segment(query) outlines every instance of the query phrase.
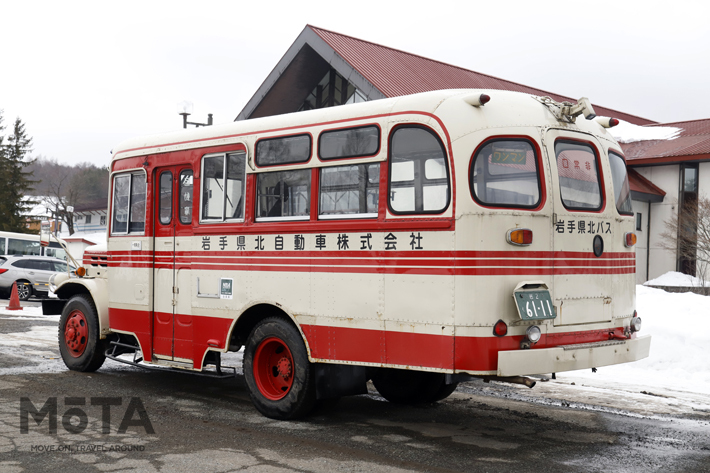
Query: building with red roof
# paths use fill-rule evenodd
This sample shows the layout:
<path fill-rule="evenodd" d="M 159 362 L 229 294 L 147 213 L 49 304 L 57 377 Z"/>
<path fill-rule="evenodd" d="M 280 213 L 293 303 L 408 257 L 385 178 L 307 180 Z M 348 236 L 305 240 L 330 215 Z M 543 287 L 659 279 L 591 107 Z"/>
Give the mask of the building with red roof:
<path fill-rule="evenodd" d="M 307 25 L 235 119 L 240 120 L 399 96 L 435 90 L 457 88 L 475 88 L 517 91 L 574 103 L 575 99 L 445 63 L 331 31 Z M 686 261 L 666 249 L 661 236 L 665 229 L 665 222 L 682 207 L 710 190 L 710 119 L 662 124 L 594 103 L 596 115 L 613 117 L 643 127 L 674 127 L 681 130 L 673 139 L 650 139 L 621 144 L 629 170 L 629 179 L 637 227 L 637 281 L 641 283 L 673 269 L 695 274 L 695 261 Z"/>

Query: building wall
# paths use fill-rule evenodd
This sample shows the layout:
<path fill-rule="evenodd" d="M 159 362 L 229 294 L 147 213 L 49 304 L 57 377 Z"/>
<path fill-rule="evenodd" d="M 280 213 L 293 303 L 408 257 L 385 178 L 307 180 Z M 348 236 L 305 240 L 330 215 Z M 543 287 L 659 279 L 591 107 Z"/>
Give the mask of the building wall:
<path fill-rule="evenodd" d="M 679 165 L 667 165 L 666 166 L 638 167 L 633 168 L 664 191 L 666 195 L 663 202 L 651 204 L 650 227 L 649 233 L 650 237 L 649 264 L 648 274 L 650 279 L 656 278 L 667 272 L 676 270 L 676 255 L 674 251 L 663 248 L 663 239 L 661 235 L 666 231 L 665 222 L 669 220 L 678 210 L 679 180 Z M 641 276 L 645 281 L 645 274 L 637 274 L 637 281 Z M 639 251 L 637 248 L 637 270 L 638 268 Z M 645 203 L 637 202 L 637 204 L 647 205 Z M 642 259 L 645 263 L 645 254 Z"/>

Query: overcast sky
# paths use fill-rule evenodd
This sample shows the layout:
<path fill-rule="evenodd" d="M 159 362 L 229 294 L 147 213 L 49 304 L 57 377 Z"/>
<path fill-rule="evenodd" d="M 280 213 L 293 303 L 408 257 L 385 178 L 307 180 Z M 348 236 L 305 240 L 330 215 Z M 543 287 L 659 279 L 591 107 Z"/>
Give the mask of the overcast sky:
<path fill-rule="evenodd" d="M 194 102 L 192 121 L 206 121 L 207 113 L 214 113 L 215 124 L 233 120 L 305 26 L 309 24 L 570 97 L 587 96 L 595 103 L 660 122 L 710 118 L 710 1 L 640 1 L 484 1 L 327 2 L 160 1 L 80 2 L 68 1 L 0 0 L 2 59 L 0 69 L 0 109 L 4 109 L 4 125 L 9 126 L 19 115 L 34 140 L 34 153 L 70 164 L 85 162 L 108 165 L 111 149 L 125 138 L 180 129 L 182 125 L 176 104 L 184 100 Z"/>

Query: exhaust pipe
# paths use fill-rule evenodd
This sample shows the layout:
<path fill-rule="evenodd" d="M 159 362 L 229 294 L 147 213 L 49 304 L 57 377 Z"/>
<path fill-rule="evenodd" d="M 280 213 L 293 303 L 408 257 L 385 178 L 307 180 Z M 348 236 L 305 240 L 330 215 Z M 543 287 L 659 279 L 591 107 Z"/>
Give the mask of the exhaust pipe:
<path fill-rule="evenodd" d="M 536 385 L 536 381 L 530 378 L 521 376 L 504 377 L 494 376 L 483 376 L 485 377 L 480 377 L 485 383 L 489 383 L 491 381 L 496 381 L 509 383 L 516 384 L 521 384 L 526 386 L 532 388 Z"/>

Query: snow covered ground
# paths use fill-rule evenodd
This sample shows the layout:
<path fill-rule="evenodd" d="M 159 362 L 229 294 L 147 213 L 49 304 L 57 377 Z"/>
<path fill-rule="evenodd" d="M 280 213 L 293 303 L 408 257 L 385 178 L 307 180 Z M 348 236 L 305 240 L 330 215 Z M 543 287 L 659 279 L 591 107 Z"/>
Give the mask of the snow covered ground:
<path fill-rule="evenodd" d="M 595 374 L 589 370 L 558 373 L 557 379 L 539 383 L 534 389 L 521 388 L 520 393 L 532 397 L 560 399 L 580 405 L 597 406 L 601 409 L 621 409 L 645 415 L 672 414 L 710 414 L 710 297 L 689 293 L 667 293 L 659 289 L 637 286 L 637 311 L 643 322 L 641 333 L 653 335 L 650 357 L 635 363 L 599 368 Z M 57 327 L 46 323 L 35 326 L 29 332 L 11 333 L 0 333 L 0 352 L 35 357 L 40 363 L 31 372 L 50 372 L 64 370 L 64 365 L 57 355 Z M 3 319 L 18 319 L 58 322 L 58 316 L 42 316 L 40 307 L 28 307 L 21 311 L 7 311 L 2 303 L 0 307 L 0 325 Z M 17 368 L 0 366 L 0 374 L 17 374 Z M 126 366 L 113 363 L 112 369 L 133 369 Z M 228 365 L 240 360 L 234 359 Z"/>
<path fill-rule="evenodd" d="M 655 279 L 645 282 L 644 286 L 693 287 L 710 286 L 710 281 L 704 281 L 699 278 L 689 275 L 674 271 L 670 271 Z"/>

